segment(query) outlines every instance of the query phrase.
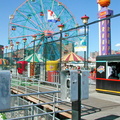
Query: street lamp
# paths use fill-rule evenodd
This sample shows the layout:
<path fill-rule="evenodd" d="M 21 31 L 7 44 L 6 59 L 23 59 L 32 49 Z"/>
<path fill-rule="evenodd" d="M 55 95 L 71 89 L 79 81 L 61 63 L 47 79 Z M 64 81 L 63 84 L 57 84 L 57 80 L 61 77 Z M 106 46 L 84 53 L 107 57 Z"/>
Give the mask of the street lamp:
<path fill-rule="evenodd" d="M 65 25 L 62 24 L 58 25 L 58 27 L 60 31 L 60 70 L 61 72 L 61 68 L 62 58 L 62 31 L 64 27 L 64 26 Z"/>
<path fill-rule="evenodd" d="M 4 53 L 4 47 L 0 48 L 2 49 L 2 68 L 3 70 L 3 65 Z"/>
<path fill-rule="evenodd" d="M 25 44 L 27 40 L 27 38 L 24 38 L 22 39 L 24 43 L 24 52 L 23 57 L 23 61 L 25 61 Z"/>
<path fill-rule="evenodd" d="M 8 46 L 5 46 L 6 52 L 6 58 L 7 56 L 7 52 Z"/>
<path fill-rule="evenodd" d="M 17 54 L 16 52 L 17 56 L 16 56 L 18 59 L 18 46 L 20 42 L 16 42 L 17 50 Z"/>
<path fill-rule="evenodd" d="M 83 23 L 85 24 L 89 23 L 88 22 L 89 17 L 85 15 L 82 17 L 81 18 Z"/>
<path fill-rule="evenodd" d="M 12 52 L 14 44 L 10 44 L 11 52 L 11 59 L 10 66 L 12 69 L 12 54 L 13 50 Z"/>
<path fill-rule="evenodd" d="M 2 57 L 5 58 L 3 57 L 4 55 L 4 47 L 0 48 L 2 49 L 2 55 L 3 53 Z"/>
<path fill-rule="evenodd" d="M 86 37 L 87 45 L 87 60 L 86 69 L 88 69 L 88 60 L 89 48 L 89 44 L 88 33 L 88 29 L 89 29 L 87 24 L 88 22 L 89 17 L 85 15 L 82 17 L 81 16 L 82 21 L 85 26 L 84 25 L 85 29 L 84 27 L 84 33 Z M 84 53 L 85 54 L 84 57 L 85 58 L 84 63 L 86 59 L 86 54 Z M 86 30 L 87 28 L 87 32 L 86 34 Z"/>
<path fill-rule="evenodd" d="M 18 57 L 18 46 L 20 42 L 16 42 L 17 49 L 16 54 L 16 60 Z M 16 63 L 16 77 L 17 75 L 17 61 Z"/>
<path fill-rule="evenodd" d="M 32 36 L 33 40 L 33 77 L 35 74 L 35 63 L 34 65 L 35 57 L 35 41 L 37 37 L 38 36 L 34 35 Z"/>
<path fill-rule="evenodd" d="M 34 64 L 35 52 L 35 41 L 37 37 L 38 36 L 34 35 L 32 36 L 33 40 L 33 62 Z"/>

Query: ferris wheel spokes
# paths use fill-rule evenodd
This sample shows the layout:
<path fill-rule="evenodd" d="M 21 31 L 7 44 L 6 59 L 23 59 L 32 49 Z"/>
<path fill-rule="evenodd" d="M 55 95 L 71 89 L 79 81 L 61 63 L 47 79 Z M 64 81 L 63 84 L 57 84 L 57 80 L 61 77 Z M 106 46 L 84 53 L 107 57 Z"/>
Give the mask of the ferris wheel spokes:
<path fill-rule="evenodd" d="M 31 36 L 36 34 L 37 38 L 35 42 L 36 48 L 36 52 L 39 51 L 39 53 L 44 53 L 45 47 L 46 44 L 50 44 L 49 45 L 47 49 L 48 59 L 50 58 L 50 59 L 54 60 L 60 57 L 60 53 L 59 40 L 60 34 L 53 34 L 60 31 L 59 30 L 58 25 L 62 24 L 66 25 L 65 26 L 63 30 L 71 29 L 71 28 L 75 27 L 75 21 L 73 17 L 63 4 L 60 3 L 56 0 L 33 0 L 26 0 L 26 2 L 25 2 L 16 9 L 14 13 L 14 18 L 10 20 L 9 28 L 13 26 L 13 27 L 17 27 L 14 29 L 9 29 L 9 40 L 13 38 L 14 42 L 18 41 L 20 42 L 19 47 L 19 48 L 23 48 L 23 42 L 21 42 L 22 39 L 25 38 L 27 39 L 26 43 L 26 47 L 33 48 L 33 40 Z M 76 36 L 77 32 L 75 31 L 68 31 L 68 35 L 65 35 L 65 31 L 63 34 L 63 38 L 65 38 L 68 40 L 64 41 L 66 40 L 63 40 L 63 48 L 66 41 L 68 41 L 68 43 L 73 42 L 69 40 L 72 35 Z M 48 11 L 51 11 L 54 17 L 51 19 L 54 21 L 50 21 L 48 18 Z"/>
<path fill-rule="evenodd" d="M 29 19 L 29 21 L 30 21 L 35 24 L 38 27 L 41 29 L 43 28 L 38 24 L 34 21 L 32 19 L 29 19 L 29 17 L 24 14 L 22 12 L 18 10 L 18 11 L 21 15 L 23 15 L 25 18 Z M 29 22 L 30 23 L 30 22 Z M 31 25 L 32 25 L 32 24 Z M 33 26 L 34 27 L 34 26 Z"/>
<path fill-rule="evenodd" d="M 36 21 L 38 21 L 38 24 L 41 24 L 45 28 L 45 26 L 41 19 L 39 18 L 38 14 L 36 12 L 31 4 L 29 3 L 29 5 L 37 18 L 37 19 L 35 17 Z M 37 19 L 38 19 L 38 20 Z M 38 21 L 39 20 L 39 21 Z"/>

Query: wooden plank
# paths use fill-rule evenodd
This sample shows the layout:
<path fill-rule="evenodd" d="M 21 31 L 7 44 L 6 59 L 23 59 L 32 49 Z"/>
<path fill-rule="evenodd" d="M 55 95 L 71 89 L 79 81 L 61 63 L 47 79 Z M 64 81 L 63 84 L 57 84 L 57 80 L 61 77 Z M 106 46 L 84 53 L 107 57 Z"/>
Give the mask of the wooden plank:
<path fill-rule="evenodd" d="M 42 103 L 51 102 L 51 101 L 44 98 L 42 99 L 43 98 L 39 98 L 34 95 L 29 95 L 31 96 L 24 96 L 24 98 L 29 100 L 30 101 L 34 102 L 35 103 Z M 20 89 L 14 88 L 12 87 L 11 91 L 16 94 L 25 94 L 25 91 Z M 59 105 L 56 105 L 56 110 L 67 110 L 65 105 L 61 105 L 59 102 Z M 58 114 L 60 114 L 66 117 L 71 119 L 71 112 L 61 112 Z M 52 111 L 53 110 L 53 106 L 51 105 L 40 105 Z M 68 107 L 67 106 L 67 108 L 68 108 Z M 69 107 L 69 109 L 70 109 L 70 108 Z"/>

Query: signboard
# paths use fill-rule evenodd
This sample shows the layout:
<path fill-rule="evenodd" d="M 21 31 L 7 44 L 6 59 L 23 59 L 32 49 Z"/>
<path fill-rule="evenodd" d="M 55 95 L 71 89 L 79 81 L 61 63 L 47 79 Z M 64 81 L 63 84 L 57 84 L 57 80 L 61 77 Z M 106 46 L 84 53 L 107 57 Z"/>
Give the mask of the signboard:
<path fill-rule="evenodd" d="M 84 37 L 80 37 L 80 39 L 75 42 L 75 46 L 74 49 L 75 47 L 75 52 L 84 51 L 86 51 L 87 47 L 86 36 L 82 36 Z"/>
<path fill-rule="evenodd" d="M 101 55 L 110 55 L 111 53 L 111 32 L 110 28 L 111 30 L 110 25 L 110 19 L 106 20 L 104 20 L 100 21 L 100 26 L 101 36 L 100 34 L 101 38 Z M 105 18 L 109 16 L 113 15 L 113 11 L 107 8 L 108 7 L 104 7 L 99 11 L 98 16 L 100 19 Z"/>

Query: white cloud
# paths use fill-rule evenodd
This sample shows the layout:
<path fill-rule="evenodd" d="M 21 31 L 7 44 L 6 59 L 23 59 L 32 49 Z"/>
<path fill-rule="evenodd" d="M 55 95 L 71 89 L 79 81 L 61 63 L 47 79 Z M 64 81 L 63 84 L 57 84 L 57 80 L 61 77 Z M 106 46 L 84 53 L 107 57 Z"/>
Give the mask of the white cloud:
<path fill-rule="evenodd" d="M 114 46 L 119 47 L 120 47 L 120 43 L 118 43 Z"/>

